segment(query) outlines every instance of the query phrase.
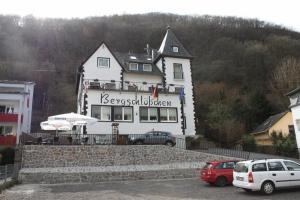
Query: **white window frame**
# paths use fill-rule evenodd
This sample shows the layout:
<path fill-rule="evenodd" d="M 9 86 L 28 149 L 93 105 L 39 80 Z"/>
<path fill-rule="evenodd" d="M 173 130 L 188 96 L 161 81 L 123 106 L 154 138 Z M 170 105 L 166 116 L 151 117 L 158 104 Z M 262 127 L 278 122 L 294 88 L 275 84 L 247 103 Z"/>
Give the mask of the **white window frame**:
<path fill-rule="evenodd" d="M 138 63 L 129 63 L 129 70 L 132 71 L 138 71 Z M 137 67 L 133 68 L 133 65 Z"/>
<path fill-rule="evenodd" d="M 179 47 L 177 46 L 172 46 L 172 52 L 177 53 L 179 52 Z"/>
<path fill-rule="evenodd" d="M 184 79 L 183 68 L 182 64 L 180 63 L 173 63 L 173 76 L 175 80 L 183 80 Z M 180 66 L 181 67 L 181 77 L 180 78 L 176 77 L 175 73 L 176 73 L 180 74 L 180 72 L 175 72 L 175 66 Z"/>
<path fill-rule="evenodd" d="M 147 109 L 147 115 L 148 113 L 147 120 L 141 120 L 141 115 L 140 118 L 140 122 L 153 122 L 154 123 L 159 122 L 159 118 L 158 111 L 159 108 L 155 107 L 142 107 L 140 108 Z M 156 111 L 156 118 L 158 119 L 154 120 L 150 120 L 150 111 L 151 109 L 155 109 Z M 141 111 L 140 112 L 141 114 Z"/>
<path fill-rule="evenodd" d="M 104 57 L 97 57 L 97 67 L 100 68 L 110 68 L 110 58 Z M 106 60 L 108 64 L 107 66 L 105 65 L 100 65 L 101 63 L 101 59 Z"/>
<path fill-rule="evenodd" d="M 167 120 L 161 120 L 161 115 L 160 118 L 160 122 L 177 122 L 178 120 L 178 116 L 177 109 L 175 108 L 162 108 L 164 107 L 160 108 L 160 112 L 165 109 L 167 112 Z M 176 120 L 170 120 L 170 110 L 175 110 L 176 118 Z"/>
<path fill-rule="evenodd" d="M 177 108 L 173 107 L 140 107 L 140 114 L 139 119 L 140 117 L 140 122 L 151 123 L 151 122 L 154 123 L 177 123 L 178 121 L 178 112 Z M 155 109 L 156 110 L 156 114 L 157 120 L 150 120 L 150 111 L 151 109 Z M 147 120 L 142 120 L 141 117 L 141 109 L 146 109 L 147 111 Z M 161 120 L 161 114 L 158 113 L 161 113 L 161 110 L 166 110 L 167 112 L 167 120 Z M 174 110 L 175 112 L 176 120 L 170 120 L 170 110 Z"/>
<path fill-rule="evenodd" d="M 124 107 L 119 106 L 115 106 L 114 109 L 118 107 L 120 108 L 121 107 L 122 108 L 122 112 L 121 116 L 122 114 L 122 118 L 123 119 L 119 120 L 114 119 L 113 121 L 119 121 L 119 122 L 123 121 L 128 122 L 132 122 L 133 120 L 133 107 L 126 106 Z M 131 119 L 129 120 L 125 120 L 125 112 L 124 112 L 126 108 L 130 108 L 131 112 Z M 113 114 L 115 114 L 114 112 Z"/>
<path fill-rule="evenodd" d="M 112 117 L 111 106 L 101 105 L 92 105 L 91 108 L 91 114 L 93 118 L 93 109 L 92 111 L 93 107 L 100 107 L 100 114 L 99 112 L 100 116 L 100 120 L 99 118 L 96 118 L 100 121 L 112 121 Z M 103 114 L 102 111 L 103 107 L 109 108 L 110 112 L 109 111 L 110 119 L 102 119 Z"/>
<path fill-rule="evenodd" d="M 150 64 L 143 64 L 143 71 L 150 72 L 152 72 L 152 65 Z M 144 67 L 149 67 L 149 70 L 145 70 L 147 69 Z"/>

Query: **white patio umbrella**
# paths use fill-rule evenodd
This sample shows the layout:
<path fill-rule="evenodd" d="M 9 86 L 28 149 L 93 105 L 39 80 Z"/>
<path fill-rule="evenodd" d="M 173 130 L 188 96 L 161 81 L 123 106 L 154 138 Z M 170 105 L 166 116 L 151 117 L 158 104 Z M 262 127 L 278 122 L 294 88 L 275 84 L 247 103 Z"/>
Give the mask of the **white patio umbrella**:
<path fill-rule="evenodd" d="M 49 121 L 50 120 L 42 122 L 40 124 L 42 130 L 56 130 L 56 135 L 58 130 L 72 130 L 72 126 L 71 123 L 65 120 L 53 120 Z"/>
<path fill-rule="evenodd" d="M 57 120 L 64 120 L 68 122 L 72 125 L 83 125 L 92 124 L 98 121 L 98 119 L 91 117 L 75 113 L 72 112 L 70 113 L 63 114 L 51 116 L 48 117 L 48 121 Z"/>

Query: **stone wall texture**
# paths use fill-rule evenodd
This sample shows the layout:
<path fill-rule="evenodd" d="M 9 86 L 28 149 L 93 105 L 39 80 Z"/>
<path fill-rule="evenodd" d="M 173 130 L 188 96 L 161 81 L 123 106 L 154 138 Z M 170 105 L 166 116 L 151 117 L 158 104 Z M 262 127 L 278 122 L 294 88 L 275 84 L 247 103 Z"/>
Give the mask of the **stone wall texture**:
<path fill-rule="evenodd" d="M 27 145 L 29 146 L 24 146 L 22 160 L 22 168 L 34 168 L 57 167 L 70 167 L 93 166 L 111 166 L 134 165 L 143 165 L 164 164 L 186 162 L 205 162 L 211 160 L 229 159 L 228 157 L 209 154 L 169 147 L 161 145 L 108 145 L 86 146 L 57 146 L 35 145 Z"/>
<path fill-rule="evenodd" d="M 24 146 L 22 158 L 22 168 L 19 174 L 19 180 L 24 183 L 45 183 L 49 184 L 56 183 L 89 183 L 109 181 L 131 180 L 152 179 L 194 178 L 199 177 L 199 170 L 207 161 L 225 159 L 234 159 L 229 157 L 221 156 L 199 152 L 185 150 L 177 148 L 164 146 L 149 146 L 145 145 L 129 146 L 115 145 L 91 146 L 52 146 L 35 145 L 31 146 Z"/>

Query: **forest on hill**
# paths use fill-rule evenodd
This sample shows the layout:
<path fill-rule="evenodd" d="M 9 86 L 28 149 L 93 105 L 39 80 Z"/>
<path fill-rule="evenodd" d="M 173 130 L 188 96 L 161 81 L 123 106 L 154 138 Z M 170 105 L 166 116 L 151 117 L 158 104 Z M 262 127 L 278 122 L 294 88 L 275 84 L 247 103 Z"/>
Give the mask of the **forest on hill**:
<path fill-rule="evenodd" d="M 47 116 L 76 110 L 76 96 L 75 92 L 76 72 L 79 65 L 103 40 L 114 50 L 122 52 L 143 52 L 148 42 L 152 48 L 158 48 L 164 36 L 168 24 L 179 39 L 195 58 L 192 62 L 193 79 L 195 90 L 195 104 L 197 123 L 197 133 L 205 135 L 228 144 L 232 144 L 244 134 L 248 133 L 265 120 L 269 115 L 288 110 L 288 98 L 284 96 L 284 93 L 300 84 L 299 78 L 300 40 L 300 33 L 280 26 L 253 19 L 246 19 L 231 17 L 205 16 L 186 16 L 156 13 L 150 13 L 141 15 L 119 15 L 78 19 L 41 19 L 30 16 L 23 17 L 15 16 L 0 16 L 0 79 L 9 80 L 27 80 L 36 82 L 34 98 L 33 125 L 33 132 L 38 130 L 40 121 L 46 120 Z M 289 74 L 290 68 L 297 70 Z"/>

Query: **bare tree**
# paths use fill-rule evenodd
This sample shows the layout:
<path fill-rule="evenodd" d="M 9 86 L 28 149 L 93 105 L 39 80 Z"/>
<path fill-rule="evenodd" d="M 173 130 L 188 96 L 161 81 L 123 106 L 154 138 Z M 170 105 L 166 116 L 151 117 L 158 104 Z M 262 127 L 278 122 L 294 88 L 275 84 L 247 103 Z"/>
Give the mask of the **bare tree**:
<path fill-rule="evenodd" d="M 300 60 L 292 57 L 289 57 L 285 59 L 278 65 L 276 67 L 272 74 L 272 87 L 277 90 L 284 94 L 291 90 L 296 88 L 296 87 L 300 86 Z"/>
<path fill-rule="evenodd" d="M 270 88 L 273 94 L 276 96 L 278 104 L 286 108 L 288 104 L 288 98 L 284 95 L 295 88 L 300 86 L 300 60 L 293 57 L 289 57 L 284 59 L 277 65 L 272 74 L 272 78 L 270 82 Z"/>

